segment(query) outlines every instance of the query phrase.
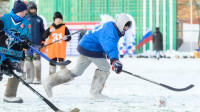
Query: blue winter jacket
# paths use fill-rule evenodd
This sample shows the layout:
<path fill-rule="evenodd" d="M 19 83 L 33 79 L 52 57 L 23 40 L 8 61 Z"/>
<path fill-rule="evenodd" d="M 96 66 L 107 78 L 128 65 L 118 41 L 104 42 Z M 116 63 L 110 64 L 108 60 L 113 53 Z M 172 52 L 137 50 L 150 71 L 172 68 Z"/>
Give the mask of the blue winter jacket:
<path fill-rule="evenodd" d="M 37 15 L 33 16 L 31 14 L 27 14 L 26 17 L 26 18 L 31 24 L 31 44 L 34 45 L 40 45 L 43 40 L 44 42 L 44 39 L 42 37 L 43 32 L 45 31 L 43 23 L 43 20 L 38 16 Z"/>
<path fill-rule="evenodd" d="M 31 39 L 31 35 L 30 33 L 31 27 L 30 23 L 27 19 L 23 18 L 21 18 L 13 13 L 13 10 L 11 10 L 10 14 L 4 14 L 1 18 L 0 16 L 1 21 L 2 19 L 4 23 L 4 28 L 8 30 L 9 29 L 16 29 L 19 33 L 20 31 L 20 37 L 23 38 L 28 38 L 29 40 Z"/>
<path fill-rule="evenodd" d="M 111 60 L 112 63 L 112 60 L 119 60 L 118 53 L 119 55 L 117 44 L 118 46 L 118 42 L 121 36 L 120 36 L 121 34 L 118 29 L 114 22 L 108 22 L 101 25 L 94 28 L 94 29 L 87 32 L 80 41 L 77 49 L 80 54 L 90 57 L 98 58 L 102 58 L 105 57 L 105 52 Z"/>
<path fill-rule="evenodd" d="M 11 11 L 10 14 L 5 14 L 1 17 L 0 18 L 3 21 L 4 25 L 4 29 L 8 30 L 9 32 L 12 29 L 16 31 L 21 35 L 17 36 L 22 39 L 24 38 L 28 38 L 30 41 L 31 36 L 30 32 L 31 28 L 30 22 L 24 18 L 21 18 L 13 13 L 13 11 Z M 20 47 L 17 40 L 15 39 L 11 36 L 6 36 L 4 32 L 0 32 L 0 52 L 4 54 L 4 55 L 12 60 L 16 61 L 20 61 L 23 55 L 23 48 Z"/>

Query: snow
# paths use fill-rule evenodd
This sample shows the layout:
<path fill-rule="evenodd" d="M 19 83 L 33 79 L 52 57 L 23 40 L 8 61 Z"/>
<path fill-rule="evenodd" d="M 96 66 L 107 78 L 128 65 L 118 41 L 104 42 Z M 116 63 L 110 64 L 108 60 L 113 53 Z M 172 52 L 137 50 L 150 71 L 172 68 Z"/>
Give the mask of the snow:
<path fill-rule="evenodd" d="M 111 99 L 90 100 L 89 95 L 93 74 L 96 68 L 97 67 L 93 64 L 90 65 L 83 75 L 68 83 L 57 86 L 53 89 L 54 97 L 52 98 L 48 98 L 53 104 L 62 110 L 69 111 L 69 110 L 77 107 L 83 112 L 200 112 L 200 105 L 199 101 L 200 97 L 200 80 L 199 82 L 200 76 L 200 60 L 191 58 L 185 59 L 162 59 L 158 60 L 151 58 L 152 59 L 140 58 L 130 58 L 126 58 L 120 59 L 124 66 L 124 70 L 128 71 L 151 80 L 165 84 L 174 87 L 178 88 L 182 88 L 192 84 L 196 85 L 192 89 L 182 92 L 175 92 L 151 83 L 125 73 L 117 74 L 111 71 L 111 73 L 106 83 L 106 85 L 103 91 L 103 94 L 108 95 Z M 15 104 L 5 103 L 2 101 L 8 77 L 4 75 L 4 79 L 0 83 L 0 112 L 53 112 L 53 110 L 42 100 L 24 85 L 20 83 L 18 91 L 18 96 L 22 97 L 25 103 L 21 104 Z M 42 58 L 42 79 L 45 79 L 48 75 L 48 62 Z M 156 99 L 161 96 L 167 98 L 167 103 L 166 107 L 157 107 L 155 104 Z M 42 85 L 34 85 L 30 85 L 45 97 L 47 97 L 44 90 Z M 68 66 L 69 70 L 75 66 L 77 57 L 69 57 L 67 58 L 73 62 Z"/>

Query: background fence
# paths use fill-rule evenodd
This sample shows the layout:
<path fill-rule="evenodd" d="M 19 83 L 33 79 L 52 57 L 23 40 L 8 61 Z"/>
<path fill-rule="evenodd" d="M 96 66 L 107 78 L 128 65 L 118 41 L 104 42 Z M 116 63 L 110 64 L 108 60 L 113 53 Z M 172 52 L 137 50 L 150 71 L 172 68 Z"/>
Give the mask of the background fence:
<path fill-rule="evenodd" d="M 2 15 L 6 13 L 9 13 L 9 1 L 2 1 L 0 0 L 0 5 L 1 3 L 0 8 L 0 15 Z"/>
<path fill-rule="evenodd" d="M 63 15 L 64 21 L 68 22 L 95 21 L 97 22 L 100 21 L 100 14 L 108 14 L 115 18 L 116 14 L 123 13 L 121 12 L 127 13 L 133 16 L 136 22 L 136 45 L 138 44 L 145 32 L 149 27 L 152 27 L 154 33 L 156 27 L 159 27 L 163 35 L 163 45 L 164 51 L 169 50 L 175 50 L 179 47 L 183 40 L 179 37 L 184 34 L 179 32 L 184 29 L 182 28 L 184 21 L 179 21 L 185 17 L 181 15 L 180 11 L 184 12 L 181 7 L 185 5 L 184 4 L 189 6 L 190 1 L 192 1 L 194 7 L 192 7 L 193 11 L 193 14 L 195 14 L 196 8 L 200 0 L 33 0 L 38 4 L 38 11 L 39 15 L 43 15 L 49 23 L 53 23 L 53 15 L 55 11 L 60 11 Z M 138 50 L 136 50 L 136 53 L 140 53 L 147 50 L 153 50 L 153 46 L 152 42 L 150 42 Z M 187 8 L 185 12 L 185 16 L 190 16 L 191 11 Z M 9 7 L 12 7 L 13 3 L 12 1 Z"/>

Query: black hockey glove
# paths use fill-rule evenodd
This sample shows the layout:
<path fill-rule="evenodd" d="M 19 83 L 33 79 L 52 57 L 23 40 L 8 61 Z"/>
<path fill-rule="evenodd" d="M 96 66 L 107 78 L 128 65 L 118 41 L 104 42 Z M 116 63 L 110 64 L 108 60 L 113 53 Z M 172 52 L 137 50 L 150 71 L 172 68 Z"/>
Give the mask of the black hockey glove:
<path fill-rule="evenodd" d="M 21 68 L 19 64 L 20 63 L 15 62 L 11 62 L 8 58 L 6 59 L 2 62 L 3 67 L 4 66 L 10 68 L 10 70 L 17 70 L 15 71 L 23 73 L 23 69 L 22 71 Z"/>
<path fill-rule="evenodd" d="M 119 60 L 115 60 L 113 61 L 112 62 L 112 70 L 118 74 L 120 74 L 122 70 L 123 65 L 122 64 Z"/>
<path fill-rule="evenodd" d="M 31 43 L 29 39 L 27 38 L 22 38 L 21 40 L 23 41 L 18 43 L 24 48 L 27 49 L 31 48 L 30 47 Z"/>
<path fill-rule="evenodd" d="M 41 49 L 44 45 L 44 42 L 41 42 L 40 46 L 41 44 Z"/>
<path fill-rule="evenodd" d="M 12 76 L 13 72 L 9 67 L 5 66 L 0 66 L 0 82 L 3 78 L 3 74 L 7 75 L 8 76 Z"/>
<path fill-rule="evenodd" d="M 68 42 L 71 40 L 71 36 L 67 35 L 66 34 L 63 38 L 63 40 L 64 40 Z"/>
<path fill-rule="evenodd" d="M 0 18 L 0 31 L 4 28 L 4 24 L 2 20 Z"/>

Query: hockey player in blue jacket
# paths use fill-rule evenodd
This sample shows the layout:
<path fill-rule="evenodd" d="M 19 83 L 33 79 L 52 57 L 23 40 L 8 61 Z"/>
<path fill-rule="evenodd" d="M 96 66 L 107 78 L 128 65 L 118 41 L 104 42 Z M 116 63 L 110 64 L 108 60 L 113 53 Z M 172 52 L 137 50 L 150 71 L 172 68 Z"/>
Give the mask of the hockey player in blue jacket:
<path fill-rule="evenodd" d="M 90 94 L 91 99 L 106 98 L 108 97 L 106 96 L 101 94 L 102 91 L 105 83 L 110 73 L 110 65 L 111 63 L 112 67 L 112 70 L 119 74 L 121 72 L 122 68 L 122 64 L 119 60 L 119 56 L 118 58 L 119 53 L 118 51 L 117 44 L 120 38 L 124 35 L 126 30 L 130 28 L 132 23 L 127 15 L 123 13 L 121 13 L 116 17 L 115 22 L 108 22 L 96 27 L 96 28 L 87 32 L 80 41 L 77 49 L 79 53 L 80 53 L 78 57 L 76 66 L 74 69 L 70 70 L 64 69 L 50 76 L 45 80 L 43 81 L 43 85 L 45 89 L 48 96 L 52 97 L 53 93 L 52 92 L 52 88 L 57 85 L 68 82 L 78 76 L 82 75 L 85 70 L 92 62 L 98 67 L 95 72 L 91 87 Z M 105 59 L 105 54 L 110 58 L 110 63 Z"/>
<path fill-rule="evenodd" d="M 27 21 L 24 17 L 26 13 L 27 7 L 25 3 L 19 0 L 17 1 L 15 1 L 13 8 L 10 13 L 11 14 L 5 14 L 1 17 L 0 18 L 0 52 L 5 55 L 7 61 L 4 63 L 10 63 L 17 68 L 21 68 L 20 67 L 19 63 L 22 58 L 23 50 L 24 49 L 28 49 L 30 44 L 30 36 L 31 26 L 28 20 Z M 14 78 L 9 78 L 8 81 L 5 93 L 4 94 L 4 101 L 10 103 L 21 103 L 23 102 L 22 98 L 18 97 L 16 97 L 17 90 L 19 82 L 19 81 L 17 78 L 13 77 Z M 18 37 L 24 41 L 20 42 L 19 42 L 11 36 L 4 33 L 6 32 L 2 31 L 3 27 L 6 30 L 10 31 L 12 34 Z"/>

